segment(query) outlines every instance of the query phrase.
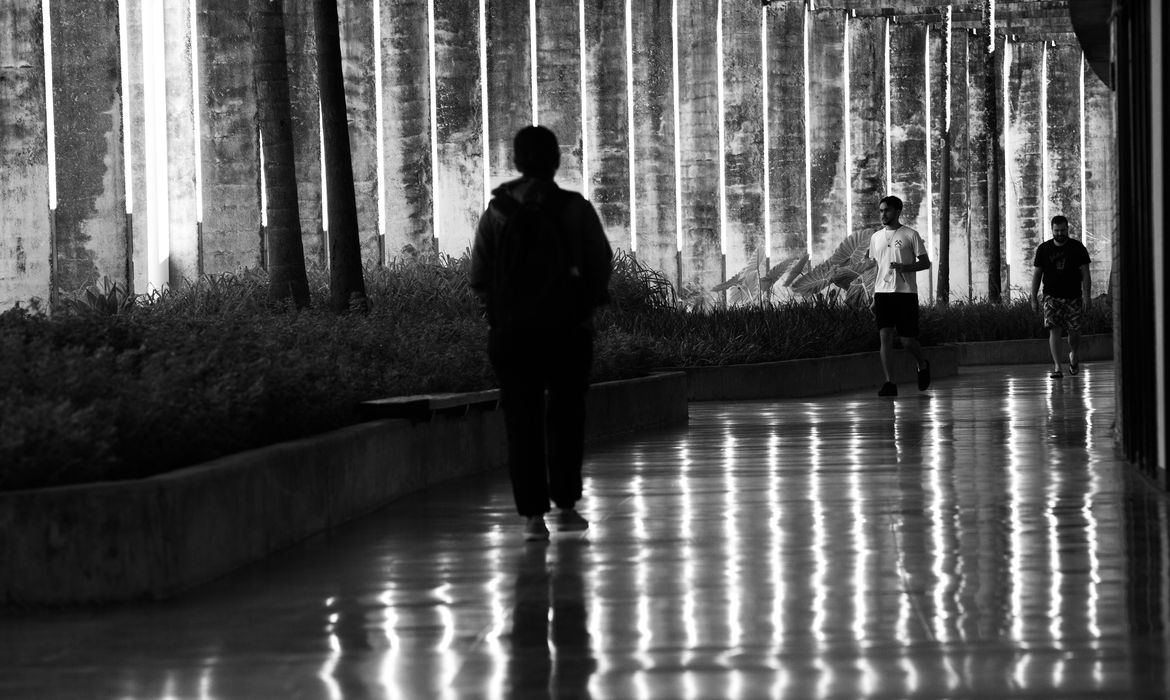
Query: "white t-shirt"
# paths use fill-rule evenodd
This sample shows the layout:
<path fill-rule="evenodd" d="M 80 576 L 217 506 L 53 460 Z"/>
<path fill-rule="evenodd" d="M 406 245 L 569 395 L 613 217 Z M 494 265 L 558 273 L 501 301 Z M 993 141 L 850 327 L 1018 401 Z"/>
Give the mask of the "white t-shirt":
<path fill-rule="evenodd" d="M 920 256 L 926 253 L 925 245 L 918 231 L 903 225 L 894 231 L 884 227 L 876 231 L 871 237 L 867 256 L 877 261 L 877 275 L 873 293 L 917 293 L 917 272 L 905 271 L 899 272 L 889 268 L 892 261 L 907 264 L 916 262 Z"/>

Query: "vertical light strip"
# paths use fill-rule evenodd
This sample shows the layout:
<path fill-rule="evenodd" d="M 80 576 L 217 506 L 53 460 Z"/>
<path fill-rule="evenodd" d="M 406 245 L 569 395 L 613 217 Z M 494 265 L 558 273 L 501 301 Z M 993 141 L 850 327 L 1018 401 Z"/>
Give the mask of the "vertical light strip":
<path fill-rule="evenodd" d="M 487 13 L 486 0 L 479 0 L 479 61 L 481 117 L 482 171 L 483 202 L 481 207 L 486 209 L 491 197 L 491 171 L 490 128 L 488 56 Z M 381 0 L 375 0 L 376 6 Z"/>
<path fill-rule="evenodd" d="M 885 161 L 885 179 L 886 195 L 893 192 L 892 165 L 891 93 L 890 86 L 891 79 L 890 46 L 890 19 L 886 17 L 884 31 L 883 61 L 884 91 Z"/>
<path fill-rule="evenodd" d="M 133 214 L 133 194 L 132 141 L 130 132 L 131 120 L 129 104 L 131 88 L 130 80 L 129 41 L 127 9 L 126 5 L 129 0 L 123 0 L 118 3 L 119 23 L 122 128 L 124 192 L 126 213 Z"/>
<path fill-rule="evenodd" d="M 1015 151 L 1011 138 L 1010 119 L 1009 84 L 1012 59 L 1012 46 L 1007 36 L 1005 36 L 1002 54 L 1002 126 L 1004 162 L 1005 218 L 1005 243 L 1007 248 L 1008 274 L 1007 295 L 1010 300 L 1013 288 L 1024 279 L 1025 269 L 1013 270 L 1011 265 L 1016 256 L 1018 243 L 1016 230 L 1018 213 L 1016 200 L 1012 193 L 1009 175 L 1008 160 Z"/>
<path fill-rule="evenodd" d="M 147 210 L 148 269 L 147 276 L 149 285 L 160 290 L 169 282 L 169 199 L 165 53 L 165 28 L 162 4 L 152 0 L 141 0 L 141 34 L 145 127 L 144 152 Z"/>
<path fill-rule="evenodd" d="M 322 230 L 327 234 L 329 230 L 329 216 L 327 178 L 324 135 L 323 111 L 320 99 L 318 99 L 318 122 L 320 167 L 320 179 Z M 432 139 L 432 155 L 435 151 L 434 143 Z M 329 258 L 327 245 L 325 258 Z M 432 135 L 434 130 L 432 120 Z"/>
<path fill-rule="evenodd" d="M 716 84 L 717 88 L 717 108 L 719 149 L 717 161 L 719 170 L 718 177 L 719 196 L 720 246 L 721 253 L 726 254 L 727 250 L 727 208 L 726 185 L 726 143 L 725 110 L 724 67 L 724 31 L 723 0 L 717 0 L 717 34 L 716 38 L 717 66 Z"/>
<path fill-rule="evenodd" d="M 585 17 L 586 5 L 585 0 L 579 0 L 578 8 L 579 28 L 579 66 L 580 116 L 582 151 L 581 161 L 582 173 L 582 195 L 588 199 L 591 195 L 589 163 L 590 159 L 591 145 L 589 138 L 589 131 L 587 95 L 587 74 L 586 22 Z"/>
<path fill-rule="evenodd" d="M 681 146 L 681 130 L 680 85 L 679 72 L 680 68 L 678 28 L 678 6 L 679 0 L 672 0 L 672 75 L 673 97 L 674 137 L 674 165 L 676 240 L 677 251 L 683 251 L 684 239 L 682 207 Z"/>
<path fill-rule="evenodd" d="M 52 51 L 50 0 L 42 0 L 43 57 L 44 65 L 45 103 L 47 151 L 48 187 L 48 207 L 56 210 L 57 204 L 55 125 L 54 92 Z"/>
<path fill-rule="evenodd" d="M 203 184 L 202 175 L 202 163 L 201 140 L 202 136 L 201 117 L 201 90 L 199 66 L 199 35 L 197 29 L 197 0 L 189 0 L 191 49 L 192 94 L 194 179 L 196 222 L 201 224 L 203 208 L 202 188 Z"/>
<path fill-rule="evenodd" d="M 803 38 L 803 105 L 805 148 L 804 160 L 805 174 L 806 252 L 811 255 L 814 241 L 812 219 L 811 166 L 812 155 L 811 150 L 810 66 L 811 14 L 812 0 L 805 5 L 804 15 Z"/>
<path fill-rule="evenodd" d="M 1083 52 L 1080 57 L 1078 82 L 1079 92 L 1079 116 L 1078 123 L 1080 131 L 1080 213 L 1081 229 L 1079 236 L 1083 242 L 1087 242 L 1088 235 L 1087 218 L 1087 174 L 1086 151 L 1086 100 L 1085 67 Z"/>
<path fill-rule="evenodd" d="M 851 103 L 850 76 L 851 68 L 850 53 L 851 49 L 850 32 L 850 13 L 846 12 L 844 20 L 843 45 L 843 104 L 844 112 L 843 125 L 844 129 L 845 191 L 846 236 L 851 235 L 853 231 L 852 177 L 851 112 Z"/>
<path fill-rule="evenodd" d="M 377 228 L 379 236 L 384 237 L 386 232 L 386 188 L 384 164 L 385 140 L 383 117 L 383 62 L 381 26 L 381 2 L 374 0 L 373 5 L 373 27 L 375 102 L 375 118 L 377 197 Z"/>
<path fill-rule="evenodd" d="M 530 14 L 529 29 L 530 69 L 530 82 L 532 109 L 532 125 L 539 125 L 538 76 L 537 45 L 537 0 L 529 0 L 529 10 Z"/>
<path fill-rule="evenodd" d="M 631 252 L 636 253 L 637 249 L 636 163 L 634 83 L 633 33 L 632 6 L 633 0 L 625 0 L 625 31 L 627 122 L 627 150 L 628 170 L 630 246 Z"/>
<path fill-rule="evenodd" d="M 434 0 L 428 0 L 427 4 L 428 22 L 428 59 L 430 116 L 430 139 L 431 173 L 432 236 L 436 241 L 440 238 L 439 215 L 439 197 L 436 196 L 439 191 L 438 174 L 438 155 L 437 98 L 438 100 L 436 71 L 437 61 L 437 50 Z"/>
<path fill-rule="evenodd" d="M 952 32 L 953 6 L 948 5 L 946 16 L 945 31 L 946 33 L 944 39 L 946 51 L 944 71 L 945 81 L 944 87 L 945 93 L 945 98 L 944 102 L 945 112 L 944 128 L 949 135 L 951 123 L 951 113 L 952 91 L 951 80 L 952 58 Z"/>
<path fill-rule="evenodd" d="M 763 174 L 763 213 L 765 254 L 770 260 L 770 254 L 772 250 L 772 234 L 770 184 L 770 102 L 768 65 L 768 5 L 763 5 L 761 11 L 761 74 L 762 96 Z"/>
<path fill-rule="evenodd" d="M 1050 209 L 1049 199 L 1048 164 L 1048 74 L 1049 42 L 1045 41 L 1043 45 L 1041 68 L 1041 122 L 1040 126 L 1041 176 L 1041 189 L 1043 218 L 1041 226 L 1043 240 L 1049 231 Z"/>
<path fill-rule="evenodd" d="M 926 243 L 932 259 L 937 259 L 937 252 L 935 246 L 933 207 L 934 201 L 933 175 L 932 118 L 931 101 L 932 97 L 931 86 L 931 72 L 932 66 L 930 46 L 930 24 L 925 26 L 924 56 L 925 118 L 925 194 L 926 229 L 927 233 Z"/>
<path fill-rule="evenodd" d="M 260 218 L 262 227 L 267 227 L 268 223 L 268 196 L 267 191 L 268 185 L 265 172 L 266 160 L 264 154 L 264 146 L 263 131 L 258 129 L 258 142 L 260 193 Z"/>

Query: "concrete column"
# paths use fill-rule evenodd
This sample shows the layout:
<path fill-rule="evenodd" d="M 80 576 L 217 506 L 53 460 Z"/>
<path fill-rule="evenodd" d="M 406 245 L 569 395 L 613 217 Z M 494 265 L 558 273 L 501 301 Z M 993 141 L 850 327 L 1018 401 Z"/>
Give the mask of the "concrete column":
<path fill-rule="evenodd" d="M 630 218 L 629 193 L 630 179 L 627 80 L 629 68 L 626 63 L 624 3 L 591 0 L 586 3 L 586 118 L 583 127 L 591 145 L 588 159 L 591 198 L 605 227 L 612 247 L 626 250 L 630 249 Z"/>
<path fill-rule="evenodd" d="M 930 274 L 932 291 L 930 298 L 935 299 L 933 290 L 937 288 L 939 264 L 939 251 L 938 236 L 944 204 L 941 197 L 943 165 L 943 141 L 946 122 L 945 83 L 945 23 L 940 22 L 928 25 L 926 79 L 930 87 L 928 130 L 926 136 L 930 142 L 930 152 L 931 180 L 928 184 L 931 203 L 931 227 L 926 226 L 920 231 L 927 242 L 933 264 Z M 924 295 L 920 293 L 920 299 L 925 300 Z"/>
<path fill-rule="evenodd" d="M 716 0 L 680 0 L 678 13 L 680 118 L 679 123 L 681 188 L 683 247 L 683 279 L 708 290 L 723 281 L 720 243 L 719 134 L 717 51 Z"/>
<path fill-rule="evenodd" d="M 431 249 L 433 230 L 432 202 L 433 192 L 430 134 L 429 51 L 426 0 L 397 0 L 382 4 L 384 169 L 386 189 L 386 251 L 389 259 Z"/>
<path fill-rule="evenodd" d="M 761 9 L 757 4 L 742 2 L 725 2 L 723 6 L 724 38 L 724 69 L 722 77 L 725 92 L 724 115 L 725 142 L 724 147 L 727 214 L 727 277 L 731 276 L 747 266 L 755 267 L 757 250 L 760 254 L 761 266 L 768 253 L 764 246 L 764 159 L 761 54 Z"/>
<path fill-rule="evenodd" d="M 665 0 L 644 5 L 634 3 L 633 30 L 634 116 L 633 120 L 634 158 L 634 213 L 638 257 L 644 263 L 664 273 L 673 281 L 678 280 L 676 233 L 676 216 L 675 141 L 678 130 L 675 122 L 672 78 L 673 62 L 671 1 Z"/>
<path fill-rule="evenodd" d="M 481 134 L 480 69 L 478 22 L 479 6 L 477 0 L 434 0 L 436 53 L 437 103 L 437 140 L 438 158 L 434 187 L 437 202 L 435 228 L 441 252 L 458 256 L 471 245 L 476 224 L 483 211 L 483 179 L 481 159 L 484 151 Z"/>
<path fill-rule="evenodd" d="M 565 189 L 580 191 L 582 184 L 582 142 L 580 60 L 580 18 L 578 12 L 579 5 L 576 1 L 556 0 L 537 0 L 537 76 L 539 119 L 541 124 L 551 129 L 557 136 L 561 152 L 561 162 L 556 181 Z"/>
<path fill-rule="evenodd" d="M 123 138 L 130 143 L 130 162 L 122 164 L 130 174 L 127 196 L 132 217 L 131 234 L 128 249 L 131 264 L 132 290 L 138 293 L 146 292 L 149 287 L 148 238 L 150 207 L 147 192 L 145 138 L 145 89 L 143 59 L 143 26 L 140 0 L 122 0 L 122 8 L 126 46 L 124 50 L 127 58 L 126 73 L 122 79 L 127 120 L 123 125 Z"/>
<path fill-rule="evenodd" d="M 57 159 L 56 253 L 57 287 L 64 292 L 75 291 L 106 278 L 124 286 L 127 280 L 127 251 L 121 102 L 119 17 L 117 0 L 106 0 L 74 6 L 58 0 L 50 4 L 54 79 L 53 86 L 56 150 L 66 157 Z M 0 244 L 9 245 L 7 237 Z"/>
<path fill-rule="evenodd" d="M 369 265 L 381 262 L 381 246 L 378 217 L 379 212 L 376 72 L 375 57 L 373 0 L 346 0 L 338 5 L 343 72 L 345 83 L 350 145 L 359 237 L 363 265 Z"/>
<path fill-rule="evenodd" d="M 1041 60 L 1044 45 L 1034 42 L 1017 42 L 1012 45 L 1012 59 L 1008 80 L 1008 122 L 1005 126 L 1005 198 L 1011 201 L 1004 224 L 1013 233 L 1014 249 L 1005 251 L 1011 268 L 1012 284 L 1025 294 L 1030 292 L 1035 248 L 1047 237 L 1047 226 L 1043 220 L 1041 141 Z"/>
<path fill-rule="evenodd" d="M 801 3 L 775 3 L 769 8 L 767 68 L 770 94 L 768 119 L 770 131 L 769 147 L 772 232 L 771 259 L 773 266 L 806 255 L 807 241 L 805 191 L 806 187 L 805 154 L 803 15 L 804 9 Z"/>
<path fill-rule="evenodd" d="M 879 199 L 886 194 L 885 174 L 886 168 L 885 90 L 886 82 L 884 62 L 885 18 L 864 17 L 850 20 L 849 57 L 849 115 L 851 134 L 851 151 L 848 155 L 848 180 L 853 214 L 851 231 L 844 231 L 844 235 L 859 234 L 866 237 L 881 226 L 878 210 Z"/>
<path fill-rule="evenodd" d="M 168 209 L 169 231 L 162 235 L 169 235 L 169 282 L 180 287 L 184 280 L 194 281 L 198 278 L 200 257 L 195 172 L 196 145 L 193 73 L 193 42 L 191 34 L 191 14 L 188 0 L 166 0 L 164 8 L 166 85 Z"/>
<path fill-rule="evenodd" d="M 1067 43 L 1058 43 L 1048 48 L 1047 123 L 1045 137 L 1047 141 L 1047 187 L 1050 216 L 1062 214 L 1069 219 L 1070 235 L 1080 239 L 1083 229 L 1081 218 L 1081 150 L 1080 96 L 1082 73 L 1081 65 L 1082 51 L 1074 37 Z M 1044 222 L 1045 231 L 1050 229 L 1048 222 Z"/>
<path fill-rule="evenodd" d="M 904 224 L 920 232 L 924 240 L 928 239 L 927 222 L 928 192 L 926 155 L 927 151 L 927 81 L 935 76 L 927 76 L 925 63 L 926 31 L 924 24 L 906 25 L 894 23 L 890 28 L 890 124 L 891 183 L 888 191 L 903 200 L 904 207 L 901 219 Z M 927 284 L 929 275 L 923 272 L 917 281 L 921 287 Z M 937 92 L 940 86 L 936 84 L 933 90 Z"/>
<path fill-rule="evenodd" d="M 849 193 L 847 162 L 843 138 L 846 118 L 844 101 L 844 14 L 839 11 L 818 9 L 811 14 L 809 57 L 810 91 L 809 117 L 811 148 L 810 174 L 812 221 L 810 264 L 816 265 L 828 258 L 846 235 L 846 198 Z"/>
<path fill-rule="evenodd" d="M 294 160 L 297 177 L 297 194 L 303 246 L 307 265 L 325 268 L 327 256 L 324 245 L 321 185 L 321 140 L 316 45 L 313 22 L 313 0 L 284 0 L 285 27 L 290 103 L 292 114 Z"/>
<path fill-rule="evenodd" d="M 967 31 L 967 58 L 966 87 L 968 102 L 965 114 L 968 125 L 968 160 L 965 167 L 966 173 L 968 227 L 965 233 L 967 253 L 970 257 L 964 270 L 969 270 L 968 288 L 975 299 L 985 299 L 988 295 L 988 269 L 989 231 L 987 175 L 989 158 L 994 156 L 991 150 L 993 136 L 990 132 L 987 118 L 988 100 L 994 110 L 995 93 L 989 94 L 987 88 L 986 38 Z"/>
<path fill-rule="evenodd" d="M 0 143 L 0 223 L 0 309 L 5 310 L 18 302 L 27 305 L 34 299 L 47 304 L 50 289 L 50 270 L 51 230 L 49 215 L 45 76 L 44 67 L 42 10 L 40 1 L 19 0 L 0 5 L 0 130 L 5 136 Z"/>
<path fill-rule="evenodd" d="M 1113 243 L 1115 239 L 1117 219 L 1116 203 L 1117 171 L 1114 96 L 1112 90 L 1099 79 L 1086 63 L 1084 80 L 1086 97 L 1084 129 L 1085 141 L 1086 197 L 1085 218 L 1076 235 L 1086 246 L 1091 257 L 1092 290 L 1094 295 L 1109 292 L 1109 276 L 1113 268 Z"/>
<path fill-rule="evenodd" d="M 532 122 L 532 86 L 531 75 L 530 6 L 527 1 L 513 0 L 490 0 L 488 4 L 487 31 L 488 37 L 488 109 L 490 173 L 492 187 L 519 176 L 514 166 L 512 144 L 516 131 Z"/>
<path fill-rule="evenodd" d="M 966 29 L 954 29 L 951 33 L 951 165 L 950 190 L 951 194 L 950 227 L 950 291 L 952 300 L 967 300 L 971 294 L 969 266 L 971 264 L 969 242 L 971 232 L 969 215 L 970 199 L 970 178 L 972 174 L 969 121 L 971 111 L 968 70 L 968 57 L 969 33 Z"/>
<path fill-rule="evenodd" d="M 235 0 L 198 0 L 198 18 L 202 138 L 204 271 L 211 274 L 229 272 L 262 264 L 260 231 L 261 227 L 259 183 L 260 179 L 255 98 L 253 88 L 251 39 L 248 27 L 246 5 Z"/>

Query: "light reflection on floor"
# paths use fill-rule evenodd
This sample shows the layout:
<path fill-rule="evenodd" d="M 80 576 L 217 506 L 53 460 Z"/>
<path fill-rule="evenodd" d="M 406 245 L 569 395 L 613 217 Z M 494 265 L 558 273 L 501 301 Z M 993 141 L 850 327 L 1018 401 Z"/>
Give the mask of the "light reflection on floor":
<path fill-rule="evenodd" d="M 690 426 L 642 434 L 591 449 L 584 511 L 594 524 L 585 535 L 555 535 L 548 545 L 523 544 L 503 472 L 424 491 L 335 533 L 170 602 L 81 611 L 9 612 L 0 615 L 0 698 L 111 698 L 122 700 L 309 698 L 668 698 L 1162 698 L 1167 696 L 1168 556 L 1166 499 L 1138 483 L 1112 450 L 1113 367 L 1102 363 L 1057 383 L 1042 366 L 979 369 L 888 401 L 864 392 L 812 400 L 692 404 Z"/>

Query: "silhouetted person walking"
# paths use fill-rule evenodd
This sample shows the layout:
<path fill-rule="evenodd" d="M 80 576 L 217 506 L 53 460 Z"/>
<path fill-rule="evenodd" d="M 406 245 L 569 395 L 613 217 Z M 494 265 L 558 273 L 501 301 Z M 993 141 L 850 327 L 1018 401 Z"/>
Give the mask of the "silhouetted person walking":
<path fill-rule="evenodd" d="M 498 187 L 477 228 L 472 257 L 471 285 L 485 302 L 490 329 L 488 353 L 499 382 L 507 432 L 510 474 L 517 511 L 526 518 L 524 537 L 529 540 L 544 540 L 550 536 L 543 517 L 550 509 L 550 499 L 559 509 L 557 523 L 562 530 L 582 530 L 588 523 L 574 509 L 582 494 L 585 404 L 593 353 L 593 310 L 608 301 L 608 284 L 612 269 L 612 252 L 594 207 L 578 193 L 560 189 L 553 179 L 560 163 L 560 149 L 553 131 L 539 125 L 522 128 L 514 138 L 514 164 L 523 176 Z"/>
<path fill-rule="evenodd" d="M 880 356 L 885 382 L 878 392 L 878 396 L 897 396 L 897 385 L 893 382 L 890 364 L 895 333 L 901 338 L 903 347 L 913 355 L 917 364 L 917 384 L 920 391 L 928 388 L 931 380 L 929 363 L 924 356 L 917 338 L 919 331 L 918 291 L 916 273 L 931 267 L 925 244 L 917 231 L 900 223 L 903 204 L 899 198 L 891 195 L 882 198 L 879 203 L 879 212 L 883 227 L 872 234 L 866 255 L 877 262 L 872 308 L 875 315 L 880 337 Z"/>
<path fill-rule="evenodd" d="M 1043 306 L 1044 327 L 1049 331 L 1049 348 L 1055 366 L 1049 377 L 1056 379 L 1063 377 L 1059 346 L 1062 331 L 1067 331 L 1069 349 L 1068 358 L 1070 375 L 1079 371 L 1079 353 L 1080 327 L 1083 315 L 1090 307 L 1091 291 L 1090 257 L 1083 243 L 1069 237 L 1069 227 L 1067 217 L 1057 214 L 1051 220 L 1052 239 L 1043 242 L 1037 248 L 1034 259 L 1034 271 L 1031 293 L 1031 302 L 1034 309 L 1039 310 Z M 1043 297 L 1039 295 L 1043 282 Z"/>

